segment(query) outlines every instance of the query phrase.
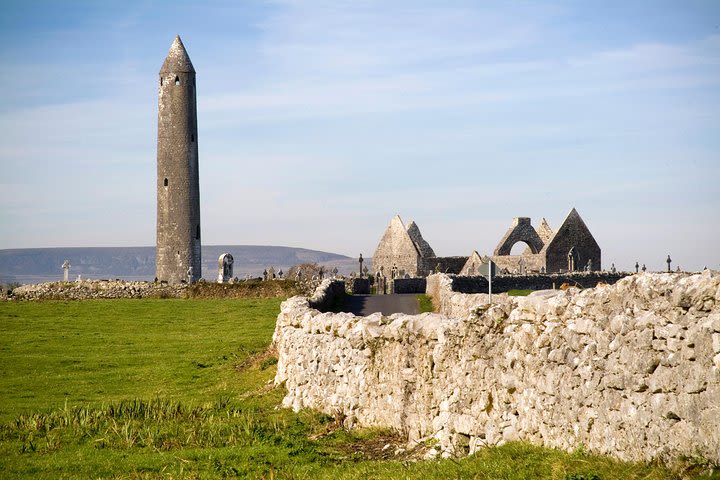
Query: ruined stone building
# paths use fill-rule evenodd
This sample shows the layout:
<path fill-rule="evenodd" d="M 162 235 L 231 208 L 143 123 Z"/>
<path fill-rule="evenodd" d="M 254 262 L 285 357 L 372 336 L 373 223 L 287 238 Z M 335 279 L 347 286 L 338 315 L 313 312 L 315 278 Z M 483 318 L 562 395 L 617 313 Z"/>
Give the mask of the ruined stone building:
<path fill-rule="evenodd" d="M 532 225 L 529 217 L 516 217 L 491 256 L 480 256 L 476 250 L 468 257 L 436 257 L 434 251 L 423 238 L 417 225 L 413 222 L 406 228 L 398 215 L 393 218 L 380 241 L 373 257 L 374 272 L 382 270 L 384 275 L 389 278 L 406 276 L 421 277 L 435 272 L 452 273 L 463 275 L 479 275 L 481 265 L 491 259 L 497 264 L 498 271 L 516 274 L 539 272 L 551 273 L 588 270 L 593 271 L 601 269 L 601 249 L 577 211 L 573 208 L 555 233 L 543 217 L 537 230 Z M 521 255 L 511 255 L 512 247 L 519 242 L 527 246 Z"/>
<path fill-rule="evenodd" d="M 159 73 L 158 130 L 157 153 L 157 231 L 156 256 L 156 276 L 158 280 L 173 283 L 198 280 L 201 275 L 201 250 L 196 98 L 196 73 L 181 39 L 177 35 Z"/>
<path fill-rule="evenodd" d="M 499 269 L 512 273 L 520 273 L 543 272 L 552 273 L 572 271 L 593 271 L 601 269 L 601 249 L 577 211 L 573 208 L 555 233 L 543 217 L 537 232 L 531 224 L 530 217 L 517 217 L 500 241 L 491 258 L 497 265 Z M 526 244 L 526 250 L 520 255 L 510 255 L 513 246 L 518 242 Z"/>
<path fill-rule="evenodd" d="M 423 237 L 417 225 L 413 221 L 406 227 L 398 214 L 392 218 L 379 243 L 373 256 L 373 267 L 376 273 L 381 271 L 386 278 L 415 277 L 423 277 L 435 272 L 457 273 L 467 261 L 467 257 L 437 257 L 428 243 Z"/>

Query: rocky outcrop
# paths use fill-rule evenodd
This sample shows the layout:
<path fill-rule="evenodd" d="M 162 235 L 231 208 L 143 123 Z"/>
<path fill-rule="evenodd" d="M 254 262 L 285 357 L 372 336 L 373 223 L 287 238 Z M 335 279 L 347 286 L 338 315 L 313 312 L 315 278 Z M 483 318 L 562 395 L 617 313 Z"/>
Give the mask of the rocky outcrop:
<path fill-rule="evenodd" d="M 128 298 L 185 298 L 187 286 L 182 284 L 176 285 L 169 285 L 162 283 L 107 280 L 83 280 L 76 282 L 51 282 L 19 286 L 12 291 L 12 298 L 20 300 L 70 300 Z"/>
<path fill-rule="evenodd" d="M 518 439 L 572 451 L 578 447 L 628 460 L 670 459 L 680 455 L 699 455 L 713 462 L 720 461 L 720 274 L 707 271 L 702 274 L 641 274 L 623 279 L 616 284 L 583 290 L 543 291 L 524 297 L 494 296 L 490 307 L 485 294 L 467 295 L 452 292 L 446 275 L 432 275 L 427 286 L 442 314 L 355 317 L 350 314 L 321 313 L 310 307 L 306 298 L 294 297 L 283 303 L 273 338 L 279 354 L 276 382 L 285 384 L 288 392 L 283 405 L 297 409 L 308 407 L 345 415 L 347 425 L 390 427 L 407 435 L 410 444 L 431 438 L 442 455 L 467 455 L 483 447 Z"/>

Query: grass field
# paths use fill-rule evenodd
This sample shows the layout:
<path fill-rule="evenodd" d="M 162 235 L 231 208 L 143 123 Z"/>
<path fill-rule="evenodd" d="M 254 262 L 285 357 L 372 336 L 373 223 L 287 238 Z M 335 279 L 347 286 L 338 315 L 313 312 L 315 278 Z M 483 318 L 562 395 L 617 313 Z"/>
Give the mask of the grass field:
<path fill-rule="evenodd" d="M 379 430 L 344 431 L 333 417 L 309 411 L 295 413 L 278 407 L 285 391 L 272 386 L 276 360 L 268 349 L 281 299 L 119 300 L 68 302 L 0 302 L 0 478 L 356 478 L 459 478 L 658 479 L 678 478 L 664 467 L 622 463 L 581 453 L 569 454 L 517 443 L 487 450 L 462 460 L 411 461 L 409 453 L 393 453 L 403 439 L 391 432 Z"/>

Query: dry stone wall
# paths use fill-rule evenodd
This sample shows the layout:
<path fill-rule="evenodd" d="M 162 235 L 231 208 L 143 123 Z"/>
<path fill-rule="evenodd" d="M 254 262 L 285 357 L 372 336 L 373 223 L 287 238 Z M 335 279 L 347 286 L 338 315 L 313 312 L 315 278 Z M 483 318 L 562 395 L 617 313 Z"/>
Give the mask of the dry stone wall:
<path fill-rule="evenodd" d="M 10 299 L 25 300 L 78 300 L 104 298 L 104 299 L 121 298 L 185 298 L 187 286 L 183 284 L 169 285 L 160 283 L 104 280 L 85 280 L 78 282 L 50 282 L 21 286 L 14 289 Z"/>
<path fill-rule="evenodd" d="M 468 455 L 485 446 L 519 439 L 571 451 L 579 447 L 628 460 L 671 459 L 679 455 L 698 455 L 720 463 L 720 274 L 707 271 L 702 274 L 640 274 L 594 289 L 537 292 L 527 297 L 493 296 L 494 304 L 488 307 L 486 294 L 452 293 L 450 277 L 441 274 L 428 277 L 428 290 L 443 313 L 358 317 L 348 314 L 321 313 L 309 306 L 307 298 L 293 297 L 282 304 L 273 340 L 280 354 L 276 381 L 288 387 L 283 404 L 296 410 L 307 407 L 345 415 L 347 425 L 390 427 L 406 434 L 409 444 L 435 438 L 437 454 Z"/>

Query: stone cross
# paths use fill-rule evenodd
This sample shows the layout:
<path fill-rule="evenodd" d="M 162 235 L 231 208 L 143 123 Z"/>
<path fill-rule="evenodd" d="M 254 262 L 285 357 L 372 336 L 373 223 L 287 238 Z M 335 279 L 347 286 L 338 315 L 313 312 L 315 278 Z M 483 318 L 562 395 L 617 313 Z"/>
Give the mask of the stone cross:
<path fill-rule="evenodd" d="M 671 263 L 672 261 L 670 256 L 669 254 L 666 260 L 667 265 L 668 263 L 668 272 L 671 272 Z"/>
<path fill-rule="evenodd" d="M 64 273 L 64 282 L 69 282 L 69 271 L 71 266 L 69 260 L 65 260 L 61 268 L 63 269 Z"/>
<path fill-rule="evenodd" d="M 644 263 L 642 266 L 642 271 L 645 272 L 646 270 L 646 266 Z"/>
<path fill-rule="evenodd" d="M 639 266 L 640 268 L 639 262 L 636 261 L 635 268 L 636 269 L 636 273 L 640 272 L 639 271 Z"/>
<path fill-rule="evenodd" d="M 360 253 L 358 261 L 359 261 L 359 268 L 360 278 L 363 278 L 363 264 L 364 260 L 362 254 L 363 253 Z"/>

